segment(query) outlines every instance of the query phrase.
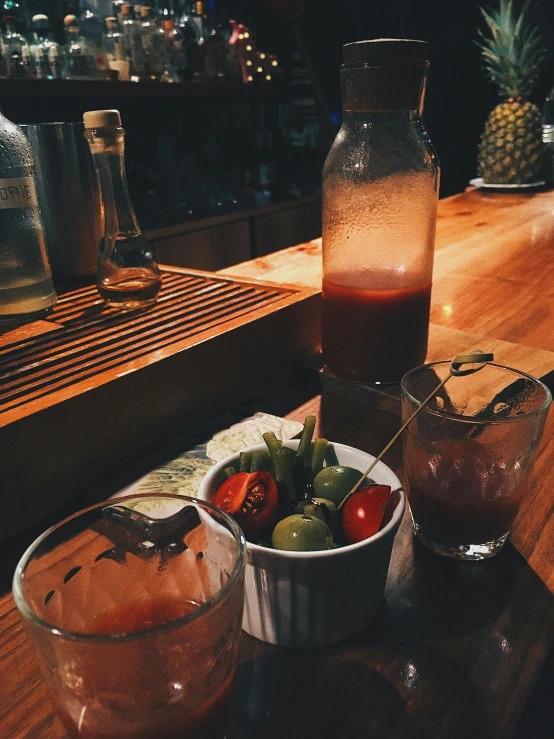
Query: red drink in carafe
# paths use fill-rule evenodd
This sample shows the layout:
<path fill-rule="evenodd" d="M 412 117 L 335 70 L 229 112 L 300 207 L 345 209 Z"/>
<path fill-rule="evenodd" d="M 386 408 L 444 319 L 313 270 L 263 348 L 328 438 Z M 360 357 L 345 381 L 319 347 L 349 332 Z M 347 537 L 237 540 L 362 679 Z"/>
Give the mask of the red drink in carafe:
<path fill-rule="evenodd" d="M 424 361 L 426 356 L 430 303 L 431 281 L 412 285 L 405 275 L 399 277 L 394 273 L 384 272 L 373 278 L 373 287 L 369 289 L 363 286 L 362 278 L 356 273 L 342 273 L 323 280 L 323 352 L 327 366 L 340 377 L 357 381 L 370 383 L 399 381 L 405 372 Z"/>

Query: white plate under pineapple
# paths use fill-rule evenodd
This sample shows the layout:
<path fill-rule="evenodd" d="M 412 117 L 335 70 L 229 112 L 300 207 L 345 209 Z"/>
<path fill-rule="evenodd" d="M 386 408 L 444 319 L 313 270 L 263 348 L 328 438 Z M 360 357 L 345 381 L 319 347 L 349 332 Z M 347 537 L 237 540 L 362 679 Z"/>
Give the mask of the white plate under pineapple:
<path fill-rule="evenodd" d="M 243 628 L 249 634 L 265 642 L 290 647 L 319 647 L 339 642 L 355 634 L 368 625 L 382 602 L 394 538 L 405 510 L 405 495 L 398 477 L 382 461 L 370 473 L 375 482 L 390 486 L 397 499 L 391 519 L 384 528 L 372 537 L 359 543 L 324 551 L 302 552 L 283 551 L 248 543 L 247 550 L 245 601 Z M 338 443 L 330 443 L 329 464 L 337 464 L 330 457 L 334 453 L 339 464 L 365 471 L 375 457 L 360 450 Z M 198 498 L 210 501 L 225 478 L 224 468 L 238 465 L 238 455 L 234 454 L 215 465 L 202 480 L 198 492 Z M 267 448 L 262 444 L 243 450 L 249 452 Z M 298 441 L 291 441 L 284 444 L 295 449 Z"/>
<path fill-rule="evenodd" d="M 541 180 L 530 183 L 520 184 L 501 184 L 485 183 L 483 178 L 474 178 L 469 181 L 469 184 L 477 188 L 484 189 L 492 189 L 499 190 L 497 189 L 508 190 L 527 190 L 542 187 L 546 185 L 546 181 Z"/>

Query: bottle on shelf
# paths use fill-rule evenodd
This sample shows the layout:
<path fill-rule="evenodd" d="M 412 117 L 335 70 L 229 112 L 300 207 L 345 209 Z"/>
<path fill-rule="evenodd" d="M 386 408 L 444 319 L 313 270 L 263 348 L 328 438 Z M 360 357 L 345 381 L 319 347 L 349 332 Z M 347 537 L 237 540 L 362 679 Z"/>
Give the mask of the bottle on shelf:
<path fill-rule="evenodd" d="M 209 35 L 208 20 L 207 15 L 204 11 L 204 4 L 203 0 L 197 0 L 192 3 L 191 12 L 192 23 L 196 26 L 197 32 L 197 42 L 199 45 L 203 45 Z"/>
<path fill-rule="evenodd" d="M 121 28 L 124 38 L 127 57 L 130 63 L 130 73 L 133 79 L 139 79 L 144 78 L 146 72 L 145 65 L 145 57 L 142 42 L 141 28 L 140 21 L 135 20 L 134 7 L 129 3 L 122 4 L 121 15 Z"/>
<path fill-rule="evenodd" d="M 174 19 L 167 19 L 162 21 L 162 25 L 166 39 L 168 54 L 168 68 L 177 75 L 179 79 L 186 80 L 187 72 L 187 56 L 185 39 L 182 31 L 176 23 Z"/>
<path fill-rule="evenodd" d="M 145 57 L 145 70 L 148 77 L 154 80 L 160 80 L 167 72 L 168 57 L 167 50 L 167 41 L 163 30 L 158 24 L 156 18 L 153 17 L 150 6 L 142 6 L 140 11 L 142 44 Z"/>
<path fill-rule="evenodd" d="M 0 263 L 0 323 L 20 323 L 39 318 L 47 314 L 55 305 L 56 297 L 36 194 L 36 179 L 33 157 L 29 142 L 20 128 L 0 114 L 0 147 L 2 154 L 0 161 L 0 249 L 2 256 Z"/>
<path fill-rule="evenodd" d="M 88 40 L 81 34 L 78 21 L 76 15 L 67 15 L 64 19 L 64 25 L 66 30 L 67 40 L 65 50 L 67 62 L 66 75 L 66 79 L 97 79 L 99 76 L 96 64 L 96 56 L 93 49 L 89 45 Z"/>
<path fill-rule="evenodd" d="M 202 71 L 202 46 L 204 41 L 202 36 L 200 35 L 199 28 L 194 16 L 190 11 L 190 7 L 187 7 L 181 15 L 178 26 L 183 36 L 187 61 L 187 65 L 182 76 L 185 81 L 190 81 L 199 76 Z"/>
<path fill-rule="evenodd" d="M 117 73 L 117 79 L 120 81 L 128 81 L 130 78 L 130 63 L 127 57 L 125 42 L 122 32 L 115 16 L 105 18 L 106 26 L 106 33 L 104 37 L 104 52 L 109 69 Z"/>
<path fill-rule="evenodd" d="M 27 43 L 24 37 L 16 30 L 16 20 L 14 16 L 4 16 L 2 20 L 6 29 L 3 35 L 3 54 L 6 61 L 6 75 L 12 77 L 22 76 L 12 71 L 12 55 L 15 54 L 14 61 L 15 64 L 20 64 L 21 60 L 21 47 Z"/>
<path fill-rule="evenodd" d="M 80 0 L 81 13 L 77 22 L 80 28 L 81 34 L 86 40 L 90 48 L 95 52 L 101 50 L 104 27 L 102 16 L 99 11 L 99 4 L 94 0 Z"/>
<path fill-rule="evenodd" d="M 129 194 L 126 178 L 124 156 L 124 130 L 121 126 L 120 113 L 116 110 L 87 111 L 84 115 L 85 133 L 100 182 L 104 214 L 104 234 L 100 244 L 97 279 L 98 292 L 110 306 L 126 310 L 147 307 L 155 303 L 161 284 L 161 275 L 151 248 L 138 225 Z"/>
<path fill-rule="evenodd" d="M 49 62 L 51 48 L 55 46 L 58 47 L 58 56 L 59 54 L 59 44 L 52 39 L 52 35 L 50 29 L 48 16 L 41 14 L 37 14 L 32 17 L 33 41 L 31 45 L 31 50 L 35 72 L 35 76 L 39 79 L 51 79 L 53 77 Z"/>
<path fill-rule="evenodd" d="M 110 60 L 116 58 L 116 49 L 119 45 L 124 46 L 123 34 L 121 30 L 116 16 L 107 16 L 105 20 L 106 29 L 103 38 L 103 46 L 104 52 Z"/>

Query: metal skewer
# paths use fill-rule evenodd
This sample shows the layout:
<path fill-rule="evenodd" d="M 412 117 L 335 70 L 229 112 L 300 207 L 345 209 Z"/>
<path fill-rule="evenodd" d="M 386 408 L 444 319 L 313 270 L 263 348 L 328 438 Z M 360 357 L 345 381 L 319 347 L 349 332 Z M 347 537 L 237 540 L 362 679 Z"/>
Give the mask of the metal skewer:
<path fill-rule="evenodd" d="M 348 493 L 338 507 L 337 510 L 341 510 L 344 506 L 346 502 L 357 490 L 367 477 L 372 470 L 411 422 L 423 409 L 426 405 L 445 384 L 454 376 L 462 376 L 472 374 L 480 370 L 489 362 L 493 361 L 494 357 L 492 353 L 484 353 L 476 350 L 476 351 L 465 354 L 458 355 L 451 361 L 449 373 L 431 392 L 412 415 L 405 421 L 397 432 L 373 461 L 365 472 Z M 460 368 L 466 364 L 477 365 L 464 370 Z"/>

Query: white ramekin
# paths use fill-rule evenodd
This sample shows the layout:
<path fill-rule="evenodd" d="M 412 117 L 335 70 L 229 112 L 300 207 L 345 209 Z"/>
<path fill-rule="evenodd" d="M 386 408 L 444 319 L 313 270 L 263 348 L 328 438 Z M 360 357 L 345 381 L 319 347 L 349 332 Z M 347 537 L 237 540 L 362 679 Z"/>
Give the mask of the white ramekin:
<path fill-rule="evenodd" d="M 405 509 L 405 494 L 398 478 L 384 463 L 379 462 L 370 474 L 375 482 L 391 486 L 393 491 L 398 491 L 396 507 L 388 524 L 374 536 L 359 543 L 325 551 L 305 552 L 289 552 L 247 543 L 245 604 L 242 628 L 252 636 L 272 644 L 291 647 L 319 647 L 339 642 L 355 634 L 367 625 L 377 610 L 383 598 L 393 542 Z M 214 466 L 206 475 L 199 486 L 198 497 L 209 502 L 225 478 L 224 468 L 238 465 L 238 454 L 234 454 Z M 329 443 L 339 463 L 365 471 L 374 457 L 360 450 L 338 443 Z M 243 450 L 249 452 L 267 448 L 262 444 Z M 297 448 L 298 440 L 283 443 L 288 447 Z"/>

